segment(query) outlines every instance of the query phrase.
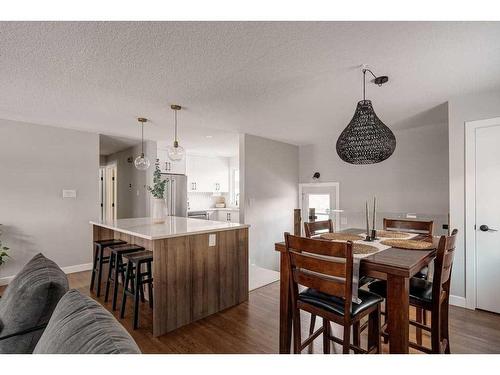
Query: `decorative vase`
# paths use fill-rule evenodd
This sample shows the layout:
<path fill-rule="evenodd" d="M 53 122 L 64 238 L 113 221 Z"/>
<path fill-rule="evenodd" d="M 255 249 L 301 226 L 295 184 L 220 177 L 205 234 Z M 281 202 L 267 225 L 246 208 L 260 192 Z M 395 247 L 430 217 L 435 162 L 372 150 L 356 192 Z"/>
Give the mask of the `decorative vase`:
<path fill-rule="evenodd" d="M 165 222 L 167 214 L 167 200 L 163 198 L 152 198 L 151 201 L 151 214 L 152 222 L 156 224 L 160 224 Z"/>

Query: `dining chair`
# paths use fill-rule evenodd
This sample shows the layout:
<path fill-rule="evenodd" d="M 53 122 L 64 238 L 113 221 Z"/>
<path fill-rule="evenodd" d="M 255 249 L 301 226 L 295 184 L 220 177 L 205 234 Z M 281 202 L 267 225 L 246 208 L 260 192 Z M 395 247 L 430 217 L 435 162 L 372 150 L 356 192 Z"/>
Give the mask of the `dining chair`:
<path fill-rule="evenodd" d="M 331 219 L 327 219 L 329 220 L 310 222 L 304 222 L 305 237 L 309 238 L 318 235 L 322 233 L 333 233 L 334 231 L 333 221 Z"/>
<path fill-rule="evenodd" d="M 384 230 L 389 230 L 406 231 L 413 232 L 421 234 L 433 235 L 433 221 L 400 219 L 393 219 L 383 218 L 383 226 Z M 423 279 L 428 280 L 429 274 L 429 268 L 430 267 L 426 266 L 420 270 L 414 277 Z M 422 310 L 417 308 L 416 314 L 419 321 L 427 325 L 427 314 Z M 384 341 L 388 341 L 385 338 Z"/>
<path fill-rule="evenodd" d="M 384 230 L 412 231 L 417 233 L 424 234 L 433 235 L 433 221 L 421 221 L 417 220 L 397 219 L 393 219 L 383 218 L 383 226 Z"/>
<path fill-rule="evenodd" d="M 410 279 L 410 305 L 422 310 L 431 312 L 431 322 L 430 327 L 426 324 L 418 320 L 418 314 L 416 321 L 410 319 L 410 324 L 417 328 L 416 335 L 417 343 L 410 342 L 408 346 L 427 353 L 450 353 L 449 332 L 449 300 L 451 280 L 451 276 L 457 231 L 459 230 L 454 229 L 450 236 L 441 235 L 438 245 L 434 262 L 434 271 L 432 282 L 419 278 L 414 277 Z M 369 285 L 371 291 L 385 297 L 386 293 L 386 281 L 377 281 Z M 431 333 L 431 349 L 422 346 L 422 329 Z"/>
<path fill-rule="evenodd" d="M 383 299 L 379 296 L 368 291 L 360 290 L 358 296 L 360 303 L 352 302 L 352 287 L 353 267 L 352 242 L 337 242 L 299 237 L 285 233 L 285 244 L 290 276 L 292 309 L 293 333 L 293 343 L 294 353 L 299 354 L 319 336 L 323 335 L 323 353 L 330 353 L 330 341 L 341 344 L 343 348 L 343 353 L 348 354 L 352 350 L 356 353 L 380 353 L 381 348 L 380 337 L 380 306 Z M 365 316 L 369 316 L 369 342 L 374 344 L 365 350 L 359 346 L 351 345 L 351 326 Z M 306 340 L 302 342 L 300 314 L 302 310 L 323 318 L 323 326 L 311 334 Z M 333 336 L 331 330 L 331 322 L 342 325 L 344 330 L 342 339 Z M 299 285 L 307 288 L 299 293 Z"/>

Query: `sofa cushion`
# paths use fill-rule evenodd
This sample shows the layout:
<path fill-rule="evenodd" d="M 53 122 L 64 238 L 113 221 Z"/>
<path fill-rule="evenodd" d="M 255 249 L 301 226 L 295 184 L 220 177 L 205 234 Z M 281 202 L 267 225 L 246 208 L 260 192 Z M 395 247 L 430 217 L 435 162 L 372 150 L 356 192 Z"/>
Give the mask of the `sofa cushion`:
<path fill-rule="evenodd" d="M 59 302 L 46 329 L 35 348 L 34 353 L 41 354 L 139 354 L 140 350 L 131 336 L 115 318 L 97 302 L 75 290 L 70 290 Z"/>
<path fill-rule="evenodd" d="M 9 284 L 0 300 L 0 337 L 5 336 L 48 323 L 53 311 L 60 299 L 68 290 L 68 281 L 64 272 L 52 261 L 46 258 L 41 254 L 37 254 L 28 262 Z M 27 334 L 16 336 L 0 341 L 0 353 L 31 353 L 44 330 L 39 330 Z"/>

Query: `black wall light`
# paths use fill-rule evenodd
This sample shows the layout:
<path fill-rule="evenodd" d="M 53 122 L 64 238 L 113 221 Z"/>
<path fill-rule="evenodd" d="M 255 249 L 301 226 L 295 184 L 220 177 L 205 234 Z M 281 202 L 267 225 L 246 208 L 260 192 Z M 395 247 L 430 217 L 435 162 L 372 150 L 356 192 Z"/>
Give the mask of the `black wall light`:
<path fill-rule="evenodd" d="M 341 159 L 350 164 L 374 164 L 384 161 L 392 155 L 396 147 L 396 139 L 392 131 L 378 118 L 373 109 L 371 101 L 365 99 L 366 87 L 366 73 L 369 72 L 374 78 L 373 82 L 380 86 L 388 81 L 388 76 L 377 76 L 370 70 L 363 66 L 363 100 L 358 102 L 354 116 L 347 126 L 342 132 L 337 141 L 336 146 L 337 153 Z"/>

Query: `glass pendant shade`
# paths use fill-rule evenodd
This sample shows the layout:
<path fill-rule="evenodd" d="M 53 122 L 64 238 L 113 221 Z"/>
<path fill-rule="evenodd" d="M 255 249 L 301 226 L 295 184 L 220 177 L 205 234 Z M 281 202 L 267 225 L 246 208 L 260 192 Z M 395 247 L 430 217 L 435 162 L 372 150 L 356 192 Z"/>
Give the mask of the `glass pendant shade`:
<path fill-rule="evenodd" d="M 145 157 L 144 150 L 144 125 L 148 120 L 145 118 L 138 118 L 138 120 L 141 126 L 141 154 L 135 158 L 134 163 L 136 169 L 141 170 L 147 170 L 151 164 L 149 158 Z"/>
<path fill-rule="evenodd" d="M 183 147 L 177 144 L 179 143 L 175 142 L 174 141 L 174 145 L 170 146 L 167 147 L 167 151 L 169 159 L 173 161 L 180 161 L 184 157 L 185 151 Z"/>
<path fill-rule="evenodd" d="M 142 154 L 135 158 L 134 163 L 135 167 L 139 170 L 146 170 L 149 168 L 150 164 L 150 160 Z"/>
<path fill-rule="evenodd" d="M 392 155 L 396 147 L 396 139 L 393 133 L 377 116 L 374 111 L 370 100 L 363 100 L 358 103 L 354 116 L 348 125 L 343 131 L 337 140 L 336 147 L 337 152 L 341 159 L 351 164 L 374 164 L 384 161 Z"/>

